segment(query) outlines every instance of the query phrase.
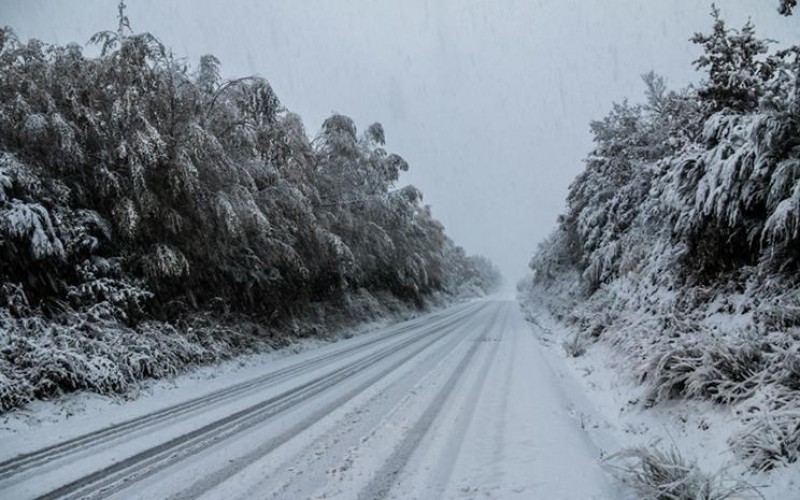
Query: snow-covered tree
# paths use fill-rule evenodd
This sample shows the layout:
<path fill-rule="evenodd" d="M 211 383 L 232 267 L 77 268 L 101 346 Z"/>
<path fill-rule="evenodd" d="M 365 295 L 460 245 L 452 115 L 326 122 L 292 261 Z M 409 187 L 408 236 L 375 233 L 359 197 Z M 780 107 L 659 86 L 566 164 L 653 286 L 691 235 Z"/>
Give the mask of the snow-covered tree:
<path fill-rule="evenodd" d="M 201 310 L 206 302 L 223 303 L 248 314 L 267 314 L 306 301 L 331 299 L 358 288 L 391 292 L 415 302 L 447 284 L 443 228 L 421 203 L 421 194 L 411 186 L 397 190 L 395 184 L 409 165 L 399 156 L 386 151 L 384 127 L 375 123 L 359 134 L 351 118 L 336 114 L 325 120 L 314 141 L 309 141 L 300 118 L 284 109 L 268 81 L 256 76 L 223 81 L 218 58 L 205 54 L 194 71 L 150 33 L 135 33 L 120 1 L 116 29 L 100 32 L 90 39 L 100 46 L 100 57 L 86 57 L 79 46 L 48 46 L 35 40 L 22 44 L 9 29 L 0 30 L 0 159 L 0 251 L 5 258 L 0 281 L 20 284 L 33 305 L 68 296 L 72 305 L 98 296 L 82 280 L 114 280 L 147 289 L 133 311 L 125 312 L 126 321 L 147 313 L 168 314 L 168 304 L 182 303 Z M 117 263 L 108 272 L 87 270 L 100 258 Z"/>
<path fill-rule="evenodd" d="M 800 170 L 800 47 L 790 47 L 770 53 L 749 22 L 740 30 L 728 30 L 715 8 L 712 33 L 693 37 L 704 51 L 694 65 L 709 72 L 698 89 L 670 92 L 662 79 L 652 73 L 644 76 L 646 101 L 642 105 L 614 104 L 608 116 L 591 124 L 596 146 L 587 159 L 585 168 L 570 187 L 567 210 L 553 234 L 542 243 L 530 264 L 535 275 L 519 288 L 531 304 L 543 304 L 557 317 L 578 329 L 566 346 L 573 354 L 590 339 L 606 339 L 629 359 L 635 375 L 650 388 L 645 406 L 676 398 L 701 398 L 725 405 L 748 401 L 736 411 L 747 415 L 748 430 L 740 436 L 746 442 L 736 451 L 760 470 L 797 460 L 797 440 L 788 422 L 800 407 L 796 365 L 800 320 Z M 788 11 L 795 2 L 785 2 Z"/>
<path fill-rule="evenodd" d="M 220 60 L 204 54 L 195 70 L 149 33 L 135 33 L 120 1 L 117 28 L 96 34 L 91 40 L 100 46 L 100 56 L 86 56 L 79 45 L 51 46 L 37 40 L 21 43 L 9 28 L 0 29 L 0 343 L 0 412 L 34 399 L 83 388 L 118 393 L 140 377 L 170 375 L 186 364 L 211 361 L 273 342 L 288 330 L 296 334 L 295 319 L 325 323 L 325 312 L 361 319 L 398 304 L 422 305 L 435 294 L 487 293 L 499 277 L 488 261 L 457 252 L 414 186 L 397 187 L 400 175 L 410 167 L 401 157 L 386 150 L 384 127 L 374 123 L 359 134 L 352 119 L 336 114 L 327 119 L 312 142 L 299 116 L 285 109 L 267 80 L 258 76 L 223 80 Z"/>
<path fill-rule="evenodd" d="M 696 33 L 690 41 L 703 47 L 704 52 L 694 63 L 696 69 L 708 69 L 708 80 L 697 91 L 702 102 L 707 103 L 711 112 L 727 109 L 736 112 L 746 112 L 754 110 L 762 93 L 763 82 L 770 77 L 774 70 L 768 60 L 763 57 L 768 51 L 768 41 L 756 38 L 754 25 L 748 21 L 740 30 L 728 29 L 720 16 L 720 11 L 713 5 L 712 10 L 714 25 L 711 34 Z"/>

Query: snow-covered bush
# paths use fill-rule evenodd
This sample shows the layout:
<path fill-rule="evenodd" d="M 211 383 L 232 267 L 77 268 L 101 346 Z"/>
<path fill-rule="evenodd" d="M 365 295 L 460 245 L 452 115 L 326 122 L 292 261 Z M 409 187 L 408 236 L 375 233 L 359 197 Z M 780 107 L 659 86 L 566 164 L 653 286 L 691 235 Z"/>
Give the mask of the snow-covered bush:
<path fill-rule="evenodd" d="M 24 380 L 12 379 L 8 378 L 5 374 L 0 372 L 0 412 L 5 412 L 23 406 L 31 401 L 34 397 L 33 390 Z"/>
<path fill-rule="evenodd" d="M 0 307 L 6 308 L 6 311 L 18 317 L 31 314 L 31 307 L 23 288 L 20 284 L 4 282 L 0 287 Z"/>
<path fill-rule="evenodd" d="M 755 470 L 763 471 L 796 462 L 800 459 L 800 402 L 795 394 L 785 388 L 766 387 L 752 401 L 748 401 L 744 418 L 746 425 L 745 429 L 730 439 L 731 446 L 735 453 L 742 458 Z"/>
<path fill-rule="evenodd" d="M 613 345 L 629 361 L 630 375 L 647 386 L 646 406 L 689 397 L 731 406 L 746 422 L 749 431 L 731 441 L 734 448 L 754 469 L 764 470 L 798 459 L 797 412 L 800 396 L 800 206 L 800 47 L 771 51 L 749 23 L 740 30 L 728 29 L 715 8 L 713 33 L 693 37 L 703 51 L 695 66 L 708 71 L 708 78 L 695 88 L 668 93 L 662 78 L 645 74 L 645 104 L 616 103 L 607 117 L 591 124 L 596 143 L 583 171 L 570 186 L 567 209 L 552 236 L 543 242 L 531 261 L 534 277 L 519 290 L 522 300 L 541 305 L 575 331 L 562 341 L 571 348 L 578 338 L 595 338 Z M 659 475 L 658 463 L 676 461 L 668 456 L 651 457 L 635 455 L 645 465 L 654 460 L 650 476 Z M 773 402 L 763 402 L 765 393 L 773 396 Z"/>
<path fill-rule="evenodd" d="M 695 463 L 686 460 L 673 445 L 667 452 L 655 445 L 648 447 L 640 447 L 627 449 L 613 455 L 608 458 L 614 465 L 622 481 L 631 486 L 641 500 L 722 500 L 734 498 L 759 498 L 757 491 L 749 485 L 728 479 L 721 473 L 711 475 L 701 471 Z"/>
<path fill-rule="evenodd" d="M 50 398 L 77 390 L 89 390 L 103 394 L 122 394 L 129 390 L 130 386 L 145 378 L 161 378 L 173 375 L 191 366 L 216 362 L 258 347 L 263 340 L 254 335 L 252 330 L 243 331 L 233 326 L 220 325 L 218 321 L 196 318 L 179 328 L 160 322 L 142 322 L 132 329 L 115 322 L 96 318 L 89 313 L 72 313 L 63 315 L 58 322 L 39 318 L 14 318 L 6 310 L 0 309 L 2 335 L 0 342 L 0 401 L 3 411 L 18 407 L 35 398 Z"/>
<path fill-rule="evenodd" d="M 747 461 L 753 469 L 761 471 L 796 462 L 800 456 L 800 427 L 797 423 L 800 419 L 800 407 L 796 406 L 792 408 L 784 408 L 761 415 L 753 421 L 747 433 L 737 436 L 731 446 Z"/>
<path fill-rule="evenodd" d="M 140 321 L 133 325 L 126 325 L 88 311 L 80 313 L 65 306 L 62 313 L 51 319 L 32 314 L 18 315 L 0 306 L 0 412 L 15 409 L 35 399 L 50 399 L 75 390 L 88 390 L 102 394 L 125 394 L 145 379 L 157 379 L 174 376 L 190 367 L 214 363 L 240 355 L 286 346 L 291 339 L 311 336 L 330 337 L 340 331 L 349 330 L 362 321 L 406 315 L 415 308 L 388 292 L 373 295 L 365 289 L 342 298 L 340 302 L 309 304 L 293 318 L 269 326 L 242 315 L 210 313 L 196 313 L 185 316 L 173 323 L 153 320 Z"/>
<path fill-rule="evenodd" d="M 759 381 L 756 375 L 764 369 L 765 356 L 759 346 L 751 342 L 732 345 L 728 342 L 704 342 L 693 347 L 687 346 L 669 348 L 662 354 L 652 357 L 648 371 L 648 384 L 652 389 L 651 401 L 657 402 L 672 399 L 688 398 L 709 399 L 716 402 L 728 404 L 742 400 L 753 394 Z"/>

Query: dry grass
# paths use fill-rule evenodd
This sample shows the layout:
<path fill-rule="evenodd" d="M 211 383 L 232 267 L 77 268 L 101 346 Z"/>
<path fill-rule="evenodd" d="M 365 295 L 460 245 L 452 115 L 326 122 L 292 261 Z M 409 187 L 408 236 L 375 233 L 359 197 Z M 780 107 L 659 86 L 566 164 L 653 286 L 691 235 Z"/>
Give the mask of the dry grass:
<path fill-rule="evenodd" d="M 641 500 L 715 500 L 759 498 L 758 492 L 751 486 L 739 481 L 735 481 L 725 478 L 723 473 L 707 474 L 700 470 L 695 463 L 687 461 L 674 446 L 668 452 L 654 447 L 648 448 L 638 447 L 624 450 L 608 457 L 621 481 L 633 488 Z"/>

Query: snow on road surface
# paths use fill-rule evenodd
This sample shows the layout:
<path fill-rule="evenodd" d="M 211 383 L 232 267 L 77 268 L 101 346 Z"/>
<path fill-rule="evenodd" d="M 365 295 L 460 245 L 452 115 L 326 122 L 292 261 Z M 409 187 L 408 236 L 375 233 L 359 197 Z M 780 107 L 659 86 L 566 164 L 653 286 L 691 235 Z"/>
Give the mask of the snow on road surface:
<path fill-rule="evenodd" d="M 569 387 L 551 372 L 539 344 L 514 302 L 489 300 L 464 304 L 271 363 L 257 376 L 181 400 L 178 389 L 158 408 L 126 418 L 88 415 L 60 432 L 24 431 L 0 441 L 0 498 L 237 498 L 316 499 L 439 498 L 610 499 L 624 496 L 601 466 L 600 454 L 570 410 Z"/>

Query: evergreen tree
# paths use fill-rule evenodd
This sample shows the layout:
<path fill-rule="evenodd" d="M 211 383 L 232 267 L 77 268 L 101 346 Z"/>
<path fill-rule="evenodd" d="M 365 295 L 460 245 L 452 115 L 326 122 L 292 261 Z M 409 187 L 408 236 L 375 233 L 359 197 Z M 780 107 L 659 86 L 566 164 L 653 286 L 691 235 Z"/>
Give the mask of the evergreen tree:
<path fill-rule="evenodd" d="M 697 91 L 702 102 L 707 103 L 710 113 L 725 109 L 740 113 L 752 111 L 756 108 L 763 91 L 763 84 L 772 75 L 774 68 L 762 56 L 768 52 L 768 41 L 756 38 L 754 26 L 749 21 L 739 30 L 728 29 L 720 16 L 719 8 L 712 6 L 712 15 L 714 22 L 712 32 L 708 35 L 697 33 L 691 38 L 692 42 L 703 47 L 704 53 L 694 63 L 696 69 L 708 69 L 708 80 Z"/>

